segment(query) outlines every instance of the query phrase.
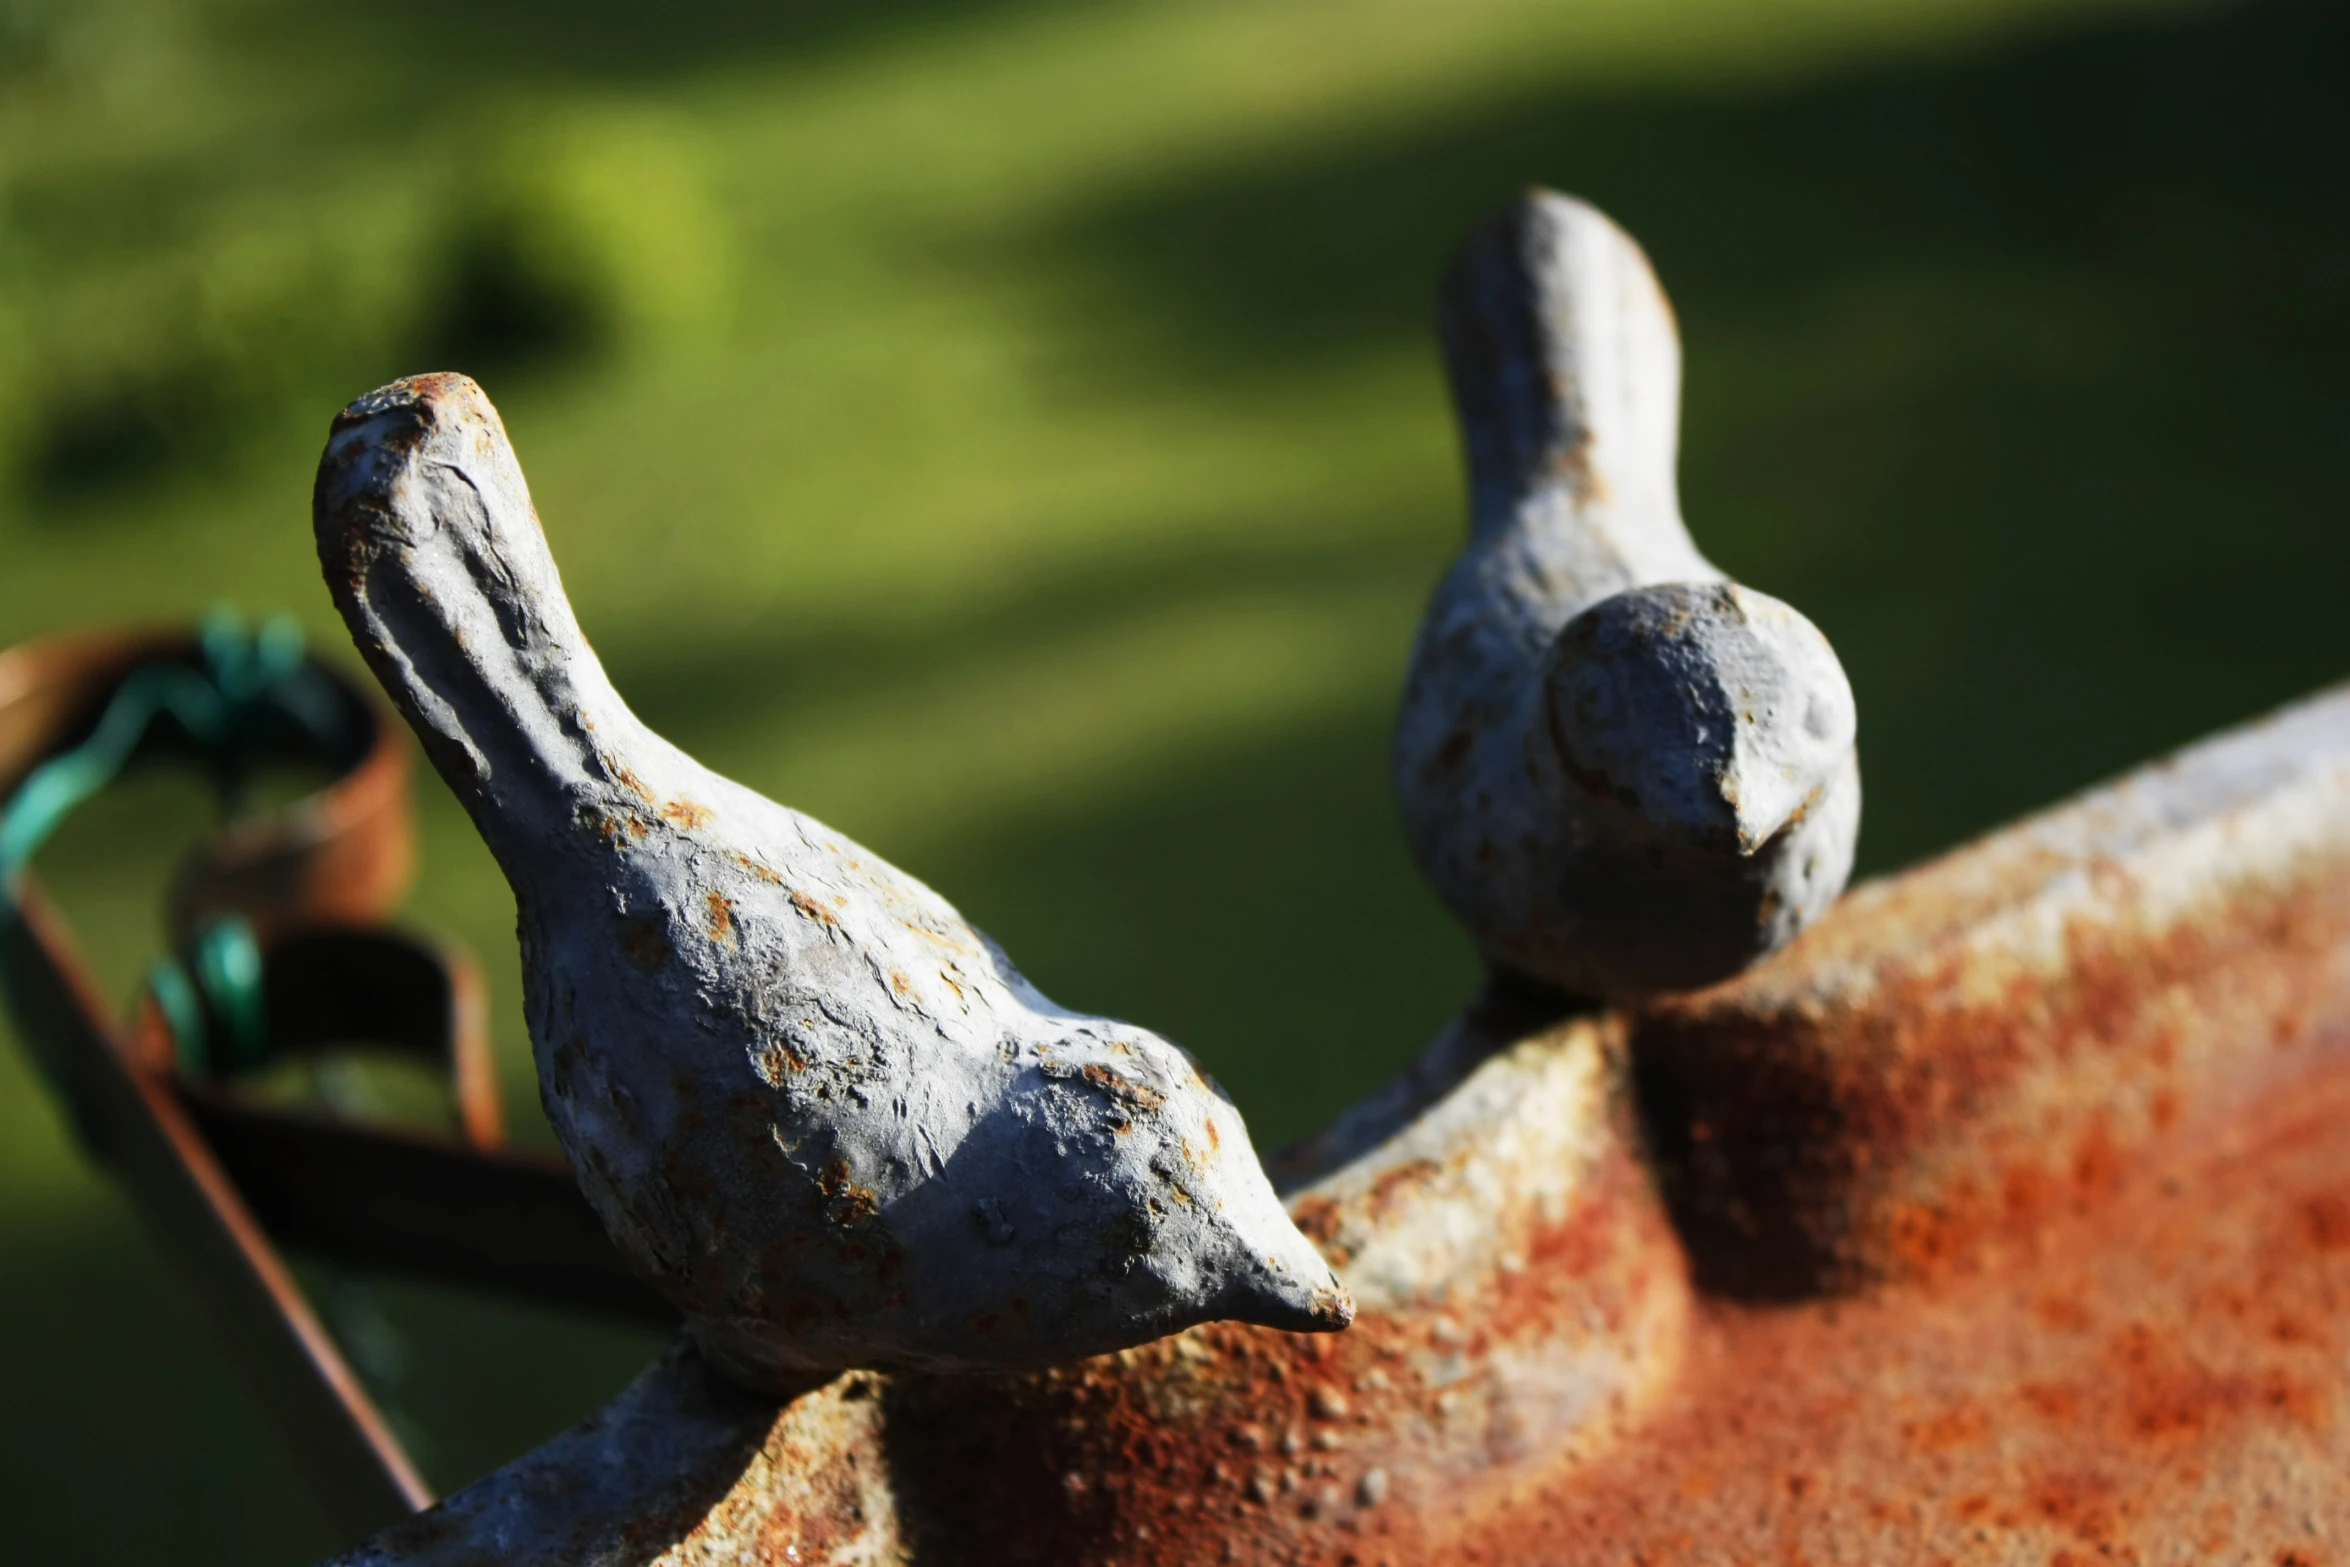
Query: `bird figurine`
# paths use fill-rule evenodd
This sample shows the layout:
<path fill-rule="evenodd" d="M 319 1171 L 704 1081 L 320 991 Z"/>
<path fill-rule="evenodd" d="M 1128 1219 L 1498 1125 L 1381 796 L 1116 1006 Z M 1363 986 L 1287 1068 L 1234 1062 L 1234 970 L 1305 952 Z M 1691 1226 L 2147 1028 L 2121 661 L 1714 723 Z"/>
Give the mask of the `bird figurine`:
<path fill-rule="evenodd" d="M 457 374 L 395 382 L 352 403 L 334 422 L 314 490 L 315 537 L 328 586 L 361 651 L 496 856 L 516 896 L 526 1015 L 546 1110 L 588 1199 L 632 1264 L 676 1305 L 706 1359 L 744 1385 L 781 1394 L 848 1367 L 1012 1369 L 1107 1352 L 1214 1319 L 1306 1332 L 1338 1330 L 1352 1319 L 1352 1300 L 1273 1195 L 1236 1108 L 1185 1052 L 1143 1029 L 1055 1006 L 940 895 L 835 831 L 706 769 L 631 714 L 580 630 L 498 414 L 477 385 Z"/>
<path fill-rule="evenodd" d="M 1596 209 L 1565 196 L 1534 190 L 1467 240 L 1443 282 L 1439 326 L 1470 479 L 1469 540 L 1436 589 L 1413 653 L 1391 759 L 1408 836 L 1420 866 L 1499 972 L 1575 998 L 1622 999 L 1701 986 L 1728 977 L 1785 942 L 1833 901 L 1850 873 L 1860 808 L 1854 697 L 1834 651 L 1815 625 L 1787 604 L 1729 580 L 1699 553 L 1680 515 L 1675 469 L 1681 360 L 1671 309 L 1639 246 Z"/>

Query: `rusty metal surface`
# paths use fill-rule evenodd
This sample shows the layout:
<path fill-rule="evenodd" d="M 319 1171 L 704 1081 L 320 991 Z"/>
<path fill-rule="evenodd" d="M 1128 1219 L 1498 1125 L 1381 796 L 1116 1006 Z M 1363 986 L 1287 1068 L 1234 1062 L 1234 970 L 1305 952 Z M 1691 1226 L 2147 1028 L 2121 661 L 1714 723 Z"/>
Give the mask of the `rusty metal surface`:
<path fill-rule="evenodd" d="M 1357 1288 L 1361 1315 L 1347 1334 L 1320 1341 L 1225 1325 L 1026 1380 L 894 1379 L 886 1440 L 914 1558 L 949 1561 L 1264 1561 L 1336 1559 L 1364 1538 L 1438 1539 L 1530 1478 L 1608 1447 L 1675 1383 L 1690 1299 L 1679 1252 L 1635 1158 L 1614 1095 L 1616 1030 L 1576 1020 L 1501 1051 L 1381 1148 L 1292 1197 L 1292 1209 Z"/>
<path fill-rule="evenodd" d="M 761 1561 L 1264 1560 L 1327 1554 L 1368 1527 L 1475 1517 L 1501 1491 L 1575 1454 L 1600 1451 L 1674 1383 L 1690 1302 L 1677 1245 L 1635 1159 L 1621 1114 L 1614 1024 L 1574 1019 L 1493 1054 L 1400 1134 L 1292 1199 L 1298 1221 L 1358 1283 L 1360 1315 L 1347 1334 L 1324 1337 L 1218 1323 L 1111 1356 L 1027 1376 L 856 1375 L 787 1405 L 734 1406 L 756 1431 L 713 1441 L 699 1420 L 680 1431 L 685 1450 L 655 1442 L 646 1409 L 721 1399 L 720 1380 L 685 1353 L 671 1355 L 604 1417 L 349 1559 L 355 1563 L 704 1562 L 755 1539 Z M 837 1449 L 790 1437 L 841 1400 L 871 1403 L 874 1434 Z M 576 1461 L 597 1475 L 593 1515 L 531 1503 L 565 1476 Z M 637 1470 L 592 1457 L 611 1420 L 633 1421 L 645 1454 Z M 744 1467 L 749 1452 L 789 1440 L 793 1467 Z M 680 1517 L 680 1496 L 712 1497 L 702 1517 Z M 853 1514 L 816 1505 L 829 1497 L 856 1497 Z"/>
<path fill-rule="evenodd" d="M 2181 753 L 2130 779 L 1893 880 L 1858 890 L 1783 960 L 1715 991 L 1659 1005 L 1636 1020 L 1641 1083 L 1658 1152 L 1701 1277 L 1724 1291 L 1774 1297 L 1848 1289 L 1870 1280 L 1997 1264 L 2009 1235 L 2105 1188 L 2154 1144 L 2224 1118 L 2264 1088 L 2338 1045 L 2350 1007 L 2350 702 L 2336 693 Z"/>
<path fill-rule="evenodd" d="M 1447 1546 L 1449 1560 L 1695 1566 L 1702 1563 L 2029 1563 L 2031 1567 L 2236 1562 L 2272 1567 L 2329 1567 L 2350 1557 L 2350 1062 L 2331 1058 L 2271 1087 L 2253 1103 L 2114 1173 L 2115 1189 L 2060 1207 L 2009 1239 L 1995 1268 L 1798 1309 L 1710 1308 L 1692 1335 L 1679 1392 L 1632 1441 L 1484 1520 Z"/>
<path fill-rule="evenodd" d="M 866 1565 L 903 1559 L 889 1491 L 874 1380 L 853 1374 L 782 1409 L 702 1370 L 691 1349 L 680 1343 L 595 1418 L 521 1460 L 509 1472 L 514 1484 L 461 1494 L 432 1512 L 393 1528 L 346 1560 L 359 1567 L 428 1560 L 502 1567 L 544 1567 L 658 1560 L 680 1567 L 736 1567 L 742 1563 L 821 1561 Z"/>
<path fill-rule="evenodd" d="M 2350 985 L 2350 690 L 2230 734 L 1906 875 L 1863 888 L 1747 979 L 1667 1008 L 1555 1020 L 1505 992 L 1471 1009 L 1417 1070 L 1300 1154 L 1290 1209 L 1356 1285 L 1363 1311 L 1349 1334 L 1320 1340 L 1225 1324 L 1053 1372 L 1005 1378 L 863 1377 L 742 1418 L 768 1449 L 853 1393 L 879 1423 L 849 1439 L 796 1447 L 790 1484 L 733 1450 L 607 1495 L 604 1527 L 547 1551 L 525 1530 L 498 1537 L 513 1561 L 1332 1562 L 1850 1562 L 2337 1561 L 2350 1550 L 2350 1158 Z M 516 1469 L 461 1494 L 433 1533 L 359 1557 L 374 1567 L 484 1560 L 478 1527 L 527 1484 Z M 1904 1118 L 1812 1113 L 1821 1088 L 1964 1084 Z M 1739 1221 L 1708 1204 L 1751 1182 L 1800 1196 L 1810 1228 Z M 649 1375 L 679 1398 L 708 1376 L 682 1355 Z M 1691 1109 L 1754 1116 L 1727 1142 Z M 661 1541 L 632 1537 L 617 1519 L 665 1517 Z M 1674 1154 L 1661 1185 L 1645 1141 Z"/>

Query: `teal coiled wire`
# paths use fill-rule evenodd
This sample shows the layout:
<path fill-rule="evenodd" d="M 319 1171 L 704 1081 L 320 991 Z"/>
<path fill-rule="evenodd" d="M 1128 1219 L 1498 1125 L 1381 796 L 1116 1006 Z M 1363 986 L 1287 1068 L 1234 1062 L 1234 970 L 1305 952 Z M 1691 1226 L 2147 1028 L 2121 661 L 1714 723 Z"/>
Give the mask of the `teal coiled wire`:
<path fill-rule="evenodd" d="M 232 810 L 256 747 L 286 733 L 337 768 L 354 762 L 363 740 L 343 693 L 305 661 L 302 632 L 289 616 L 273 616 L 250 631 L 235 611 L 216 607 L 199 626 L 202 668 L 163 659 L 136 669 L 120 683 L 87 740 L 35 767 L 0 809 L 0 914 L 13 914 L 15 877 L 72 812 L 116 778 L 160 722 L 168 718 L 215 768 Z M 232 1072 L 257 1066 L 268 1058 L 260 946 L 249 924 L 235 916 L 221 916 L 196 931 L 186 962 L 166 956 L 150 966 L 145 982 L 170 1028 L 179 1065 L 192 1072 Z"/>

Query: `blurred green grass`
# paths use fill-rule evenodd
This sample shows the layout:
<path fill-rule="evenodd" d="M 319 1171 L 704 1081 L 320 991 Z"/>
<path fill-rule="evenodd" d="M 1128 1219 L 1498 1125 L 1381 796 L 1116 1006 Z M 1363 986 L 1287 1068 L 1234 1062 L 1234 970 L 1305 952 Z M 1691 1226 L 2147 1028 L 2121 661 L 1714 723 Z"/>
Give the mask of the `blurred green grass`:
<path fill-rule="evenodd" d="M 1689 355 L 1683 491 L 1694 529 L 1716 560 L 1812 613 L 1842 651 L 1863 707 L 1866 868 L 1890 868 L 2342 674 L 2350 621 L 2341 367 L 2350 339 L 2350 113 L 2338 82 L 2350 20 L 2316 0 L 2188 6 L 2105 0 L 1488 0 L 1443 7 L 1319 0 L 931 0 L 913 7 L 414 1 L 391 15 L 262 0 L 0 2 L 0 643 L 91 621 L 188 616 L 215 599 L 292 610 L 341 653 L 306 535 L 309 479 L 328 415 L 356 391 L 425 367 L 477 372 L 505 411 L 584 622 L 642 714 L 708 761 L 853 833 L 953 896 L 1061 1000 L 1146 1020 L 1202 1054 L 1270 1145 L 1308 1128 L 1413 1053 L 1473 982 L 1468 951 L 1415 882 L 1390 821 L 1382 748 L 1416 611 L 1459 529 L 1455 460 L 1428 328 L 1433 278 L 1462 229 L 1532 180 L 1596 199 L 1646 243 L 1679 309 Z M 24 1559 L 293 1562 L 333 1547 L 126 1212 L 76 1155 L 13 1051 L 0 1054 L 0 1494 Z M 461 1483 L 600 1402 L 650 1349 L 643 1337 L 372 1280 L 315 1278 L 443 1487 Z M 154 943 L 155 888 L 201 803 L 156 780 L 78 820 L 43 863 L 121 993 Z M 489 956 L 509 1099 L 535 1102 L 515 1001 L 510 899 L 452 803 L 428 789 L 416 916 Z"/>

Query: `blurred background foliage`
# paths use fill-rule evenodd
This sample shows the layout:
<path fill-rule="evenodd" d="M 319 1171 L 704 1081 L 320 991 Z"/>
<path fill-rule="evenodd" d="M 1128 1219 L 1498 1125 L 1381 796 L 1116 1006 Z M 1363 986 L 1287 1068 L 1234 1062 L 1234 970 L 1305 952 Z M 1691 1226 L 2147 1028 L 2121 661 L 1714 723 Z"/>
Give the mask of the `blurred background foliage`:
<path fill-rule="evenodd" d="M 1415 882 L 1392 827 L 1381 753 L 1417 608 L 1459 532 L 1457 468 L 1429 331 L 1432 285 L 1456 236 L 1529 181 L 1596 199 L 1650 247 L 1689 346 L 1683 494 L 1716 560 L 1811 612 L 1842 650 L 1863 708 L 1864 869 L 1884 871 L 2344 673 L 2350 597 L 2341 447 L 2350 328 L 2350 13 L 2319 0 L 2194 5 L 2108 0 L 1387 0 L 929 0 L 916 4 L 415 0 L 391 10 L 252 0 L 0 0 L 0 643 L 92 622 L 188 617 L 213 600 L 292 609 L 336 657 L 348 648 L 316 579 L 306 500 L 327 418 L 357 391 L 427 367 L 475 372 L 506 412 L 583 620 L 639 710 L 703 758 L 854 833 L 955 897 L 1062 1000 L 1150 1021 L 1206 1057 L 1269 1145 L 1303 1131 L 1413 1053 L 1474 982 L 1466 948 Z M 292 1563 L 333 1545 L 118 1200 L 83 1164 L 15 1051 L 0 1050 L 0 1476 L 12 1559 Z M 644 1336 L 315 1268 L 307 1276 L 441 1486 L 456 1486 L 596 1405 L 650 1353 Z M 76 821 L 43 864 L 121 994 L 152 949 L 170 855 L 206 818 L 192 783 L 137 780 Z M 508 1096 L 534 1121 L 505 889 L 454 807 L 428 782 L 416 917 L 489 957 Z"/>

